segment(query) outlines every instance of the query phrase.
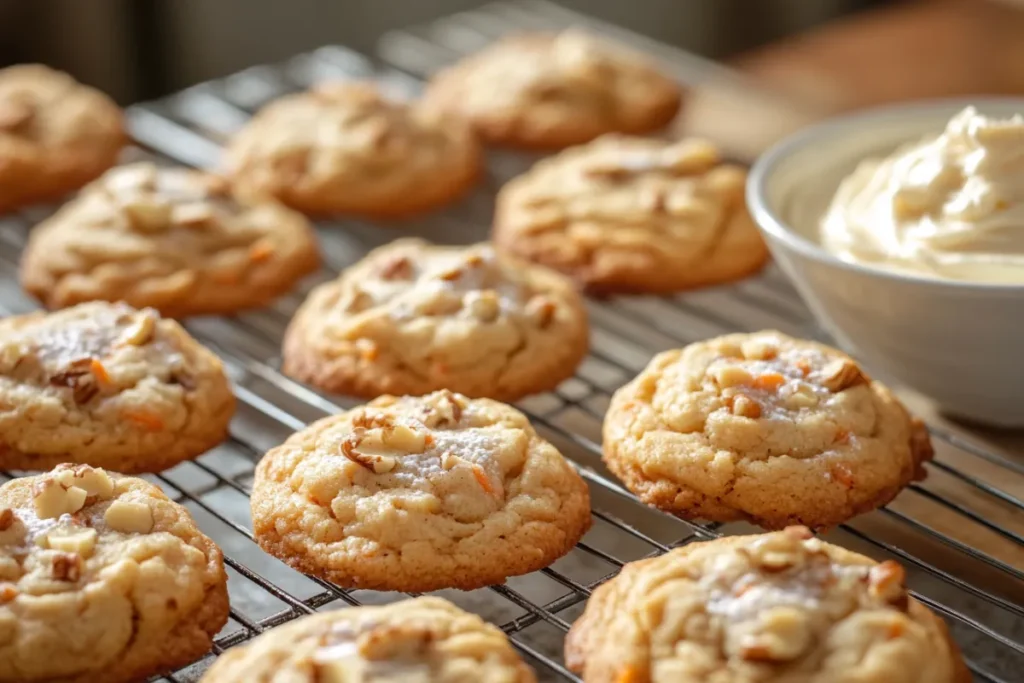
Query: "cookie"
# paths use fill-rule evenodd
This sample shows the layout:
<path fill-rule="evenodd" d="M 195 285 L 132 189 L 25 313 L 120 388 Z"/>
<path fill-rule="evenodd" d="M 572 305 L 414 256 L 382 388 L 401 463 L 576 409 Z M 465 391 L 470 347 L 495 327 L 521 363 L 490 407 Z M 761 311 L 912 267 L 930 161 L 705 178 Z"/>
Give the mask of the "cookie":
<path fill-rule="evenodd" d="M 769 253 L 747 210 L 744 197 L 746 173 L 742 168 L 722 162 L 718 149 L 709 142 L 696 139 L 669 142 L 611 135 L 538 162 L 530 171 L 506 184 L 499 193 L 492 239 L 501 250 L 561 270 L 589 289 L 603 291 L 670 292 L 735 280 L 761 269 Z"/>
<path fill-rule="evenodd" d="M 62 465 L 47 474 L 13 480 L 0 487 L 0 680 L 15 683 L 133 683 L 197 660 L 210 649 L 213 637 L 227 622 L 229 607 L 222 553 L 214 543 L 200 532 L 186 509 L 168 499 L 159 488 L 142 480 L 80 465 Z"/>
<path fill-rule="evenodd" d="M 171 320 L 161 319 L 154 310 L 136 310 L 126 305 L 95 302 L 49 314 L 37 313 L 0 319 L 0 468 L 43 470 L 64 462 L 82 463 L 124 472 L 156 472 L 197 456 L 224 440 L 236 404 L 221 361 Z"/>
<path fill-rule="evenodd" d="M 568 552 L 590 526 L 589 494 L 585 483 L 558 451 L 537 435 L 523 414 L 508 406 L 488 399 L 472 400 L 445 390 L 421 397 L 382 397 L 366 405 L 313 423 L 270 452 L 258 463 L 251 499 L 254 535 L 261 548 L 301 571 L 353 588 L 426 592 L 446 588 L 475 589 L 543 568 Z"/>
<path fill-rule="evenodd" d="M 509 37 L 439 73 L 430 82 L 424 99 L 426 106 L 445 115 L 467 119 L 487 142 L 516 148 L 555 149 L 583 143 L 609 132 L 640 134 L 655 131 L 670 123 L 681 106 L 681 88 L 646 58 L 612 42 L 571 29 L 559 34 L 526 34 Z"/>
<path fill-rule="evenodd" d="M 115 163 L 126 138 L 121 109 L 103 93 L 78 83 L 70 76 L 41 65 L 17 65 L 0 70 L 0 214 L 28 204 L 58 198 L 94 179 Z"/>
<path fill-rule="evenodd" d="M 299 309 L 285 334 L 282 368 L 286 374 L 329 391 L 371 398 L 387 393 L 418 395 L 445 388 L 472 396 L 514 401 L 525 395 L 551 389 L 570 376 L 588 349 L 588 329 L 584 302 L 568 280 L 555 272 L 511 258 L 497 256 L 487 244 L 467 247 L 434 247 L 418 239 L 402 239 L 375 250 L 334 280 L 315 289 Z"/>
<path fill-rule="evenodd" d="M 268 194 L 301 211 L 312 214 L 355 214 L 381 218 L 399 217 L 420 213 L 452 202 L 475 184 L 482 170 L 482 151 L 468 125 L 430 113 L 416 105 L 388 99 L 370 83 L 342 83 L 322 86 L 308 92 L 281 98 L 261 110 L 228 146 L 227 165 L 237 187 L 248 193 Z"/>
<path fill-rule="evenodd" d="M 21 285 L 50 308 L 60 308 L 91 300 L 124 301 L 136 307 L 152 307 L 171 317 L 232 312 L 265 305 L 294 286 L 300 278 L 318 268 L 319 258 L 314 231 L 303 216 L 270 199 L 251 201 L 232 195 L 224 178 L 181 168 L 158 168 L 148 162 L 112 169 L 61 210 L 33 230 L 21 264 Z"/>
<path fill-rule="evenodd" d="M 684 546 L 658 557 L 627 564 L 619 575 L 594 591 L 581 618 L 573 625 L 565 644 L 567 664 L 588 683 L 711 683 L 969 683 L 971 676 L 943 621 L 906 592 L 903 567 L 891 560 L 878 564 L 871 559 L 813 538 L 806 528 L 796 527 L 768 534 L 727 538 Z"/>
<path fill-rule="evenodd" d="M 348 608 L 305 617 L 272 630 L 249 643 L 232 649 L 220 657 L 202 679 L 200 683 L 268 683 L 276 681 L 339 683 L 371 681 L 382 683 L 483 683 L 535 683 L 536 679 L 500 629 L 438 597 L 420 597 L 385 605 Z"/>
<path fill-rule="evenodd" d="M 639 376 L 615 393 L 604 422 L 604 459 L 609 468 L 643 501 L 684 518 L 719 521 L 748 520 L 770 530 L 796 523 L 824 529 L 888 503 L 908 482 L 925 477 L 923 465 L 933 454 L 925 426 L 911 416 L 885 385 L 871 380 L 851 357 L 824 345 L 768 331 L 750 334 L 732 334 L 657 355 Z"/>

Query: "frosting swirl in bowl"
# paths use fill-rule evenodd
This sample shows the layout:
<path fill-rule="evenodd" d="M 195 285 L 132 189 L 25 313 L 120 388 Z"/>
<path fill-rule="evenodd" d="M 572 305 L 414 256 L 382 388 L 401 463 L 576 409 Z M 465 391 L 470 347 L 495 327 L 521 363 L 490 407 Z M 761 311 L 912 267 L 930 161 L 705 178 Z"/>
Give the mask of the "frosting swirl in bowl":
<path fill-rule="evenodd" d="M 1009 284 L 1024 283 L 1024 115 L 998 121 L 981 115 L 970 106 L 951 119 L 942 134 L 901 148 L 885 159 L 867 159 L 842 182 L 819 226 L 823 246 L 844 260 L 941 278 L 978 282 Z"/>

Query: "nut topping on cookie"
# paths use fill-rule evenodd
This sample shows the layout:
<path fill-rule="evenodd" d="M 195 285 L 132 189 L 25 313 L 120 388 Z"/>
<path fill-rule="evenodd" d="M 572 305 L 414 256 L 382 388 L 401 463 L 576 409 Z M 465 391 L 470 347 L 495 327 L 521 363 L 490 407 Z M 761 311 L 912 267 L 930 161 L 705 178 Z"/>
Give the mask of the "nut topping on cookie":
<path fill-rule="evenodd" d="M 63 484 L 53 477 L 47 477 L 35 483 L 33 490 L 33 501 L 36 514 L 40 519 L 51 519 L 58 518 L 64 514 L 73 514 L 82 508 L 88 495 L 84 489 Z"/>
<path fill-rule="evenodd" d="M 50 555 L 51 565 L 51 573 L 53 578 L 58 581 L 77 582 L 81 576 L 82 564 L 82 557 L 77 554 L 62 552 L 58 552 Z"/>
<path fill-rule="evenodd" d="M 86 559 L 91 556 L 95 547 L 98 535 L 97 531 L 92 528 L 58 527 L 46 534 L 44 547 L 80 556 Z"/>
<path fill-rule="evenodd" d="M 0 100 L 0 131 L 11 133 L 17 132 L 34 119 L 35 115 L 35 109 L 30 103 L 11 99 Z"/>
<path fill-rule="evenodd" d="M 849 359 L 837 359 L 828 363 L 821 371 L 823 379 L 822 384 L 831 391 L 835 393 L 860 385 L 865 384 L 869 381 L 855 362 Z"/>
<path fill-rule="evenodd" d="M 0 532 L 6 531 L 11 528 L 16 518 L 14 511 L 10 508 L 4 508 L 0 509 Z"/>
<path fill-rule="evenodd" d="M 134 317 L 132 322 L 124 332 L 118 341 L 119 344 L 135 346 L 141 346 L 151 341 L 155 330 L 156 320 L 156 316 L 151 310 L 147 309 L 138 312 Z"/>
<path fill-rule="evenodd" d="M 111 503 L 104 515 L 104 521 L 113 530 L 128 534 L 143 534 L 148 533 L 152 530 L 154 523 L 152 509 L 144 503 L 119 499 Z"/>

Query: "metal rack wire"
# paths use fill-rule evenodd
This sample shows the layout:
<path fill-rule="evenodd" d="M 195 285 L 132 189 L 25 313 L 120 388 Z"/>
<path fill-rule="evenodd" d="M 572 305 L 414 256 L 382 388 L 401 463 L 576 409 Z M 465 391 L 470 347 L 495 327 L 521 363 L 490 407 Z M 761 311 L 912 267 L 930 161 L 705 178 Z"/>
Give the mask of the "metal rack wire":
<path fill-rule="evenodd" d="M 470 593 L 444 592 L 445 596 L 499 624 L 545 681 L 579 680 L 562 663 L 561 640 L 594 588 L 616 574 L 625 562 L 658 554 L 691 541 L 750 531 L 746 524 L 692 524 L 646 508 L 614 481 L 600 462 L 600 424 L 611 393 L 643 367 L 653 353 L 724 332 L 772 327 L 798 336 L 824 338 L 792 287 L 771 267 L 761 275 L 738 284 L 670 297 L 627 297 L 588 302 L 593 328 L 591 353 L 576 376 L 551 393 L 530 397 L 519 404 L 539 429 L 579 466 L 591 489 L 595 527 L 569 556 L 534 574 Z M 522 155 L 492 152 L 484 189 L 446 212 L 388 229 L 352 219 L 319 224 L 326 268 L 301 289 L 266 309 L 233 317 L 189 320 L 190 330 L 224 357 L 241 403 L 229 443 L 152 479 L 189 508 L 203 529 L 225 550 L 232 604 L 231 619 L 207 658 L 158 681 L 194 682 L 218 653 L 298 616 L 339 606 L 393 601 L 402 595 L 348 590 L 300 574 L 262 553 L 252 541 L 247 498 L 254 464 L 266 450 L 309 421 L 352 405 L 348 400 L 323 395 L 280 375 L 277 354 L 285 323 L 311 286 L 334 276 L 369 249 L 407 231 L 440 242 L 468 243 L 486 238 L 495 188 L 533 161 Z M 978 681 L 1019 682 L 1024 665 L 1024 461 L 1013 451 L 941 421 L 929 425 L 939 452 L 926 482 L 915 484 L 885 509 L 861 517 L 830 534 L 830 540 L 879 558 L 894 558 L 906 565 L 915 595 L 947 619 Z M 573 14 L 541 0 L 519 0 L 496 4 L 382 38 L 379 62 L 338 47 L 327 47 L 280 65 L 257 67 L 219 81 L 205 83 L 161 101 L 135 106 L 127 112 L 138 158 L 215 168 L 223 141 L 266 101 L 326 79 L 374 78 L 402 94 L 416 93 L 429 72 L 509 31 L 584 24 L 653 53 L 684 83 L 735 77 L 717 65 Z M 16 265 L 30 226 L 53 211 L 39 207 L 0 221 L 0 316 L 35 308 L 16 285 Z"/>

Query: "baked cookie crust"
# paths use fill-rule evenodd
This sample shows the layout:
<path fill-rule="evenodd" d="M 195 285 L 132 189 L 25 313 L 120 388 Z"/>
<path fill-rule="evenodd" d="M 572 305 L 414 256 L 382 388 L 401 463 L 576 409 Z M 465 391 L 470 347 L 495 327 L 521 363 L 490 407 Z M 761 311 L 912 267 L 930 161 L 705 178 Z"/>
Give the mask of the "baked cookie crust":
<path fill-rule="evenodd" d="M 252 201 L 233 195 L 225 179 L 207 173 L 180 168 L 159 168 L 147 162 L 114 168 L 32 232 L 21 262 L 21 285 L 49 308 L 61 308 L 92 300 L 123 301 L 137 307 L 152 307 L 171 317 L 228 313 L 264 305 L 290 290 L 304 276 L 318 269 L 319 258 L 315 235 L 306 218 L 269 198 Z"/>
<path fill-rule="evenodd" d="M 257 467 L 251 501 L 255 539 L 264 550 L 299 570 L 350 588 L 427 592 L 444 588 L 475 589 L 543 568 L 570 551 L 591 524 L 587 485 L 554 447 L 537 435 L 523 414 L 508 406 L 488 399 L 471 400 L 446 390 L 421 397 L 382 397 L 365 406 L 315 422 L 266 454 Z"/>
<path fill-rule="evenodd" d="M 246 194 L 269 194 L 295 209 L 314 215 L 354 214 L 380 218 L 397 218 L 422 213 L 452 202 L 474 186 L 483 169 L 482 151 L 469 126 L 458 120 L 445 119 L 416 105 L 389 99 L 373 84 L 357 82 L 324 85 L 305 93 L 284 97 L 264 107 L 232 141 L 226 153 L 226 165 L 236 187 Z"/>
<path fill-rule="evenodd" d="M 681 86 L 662 73 L 650 60 L 610 41 L 574 29 L 557 34 L 523 34 L 507 38 L 439 73 L 429 84 L 424 99 L 426 107 L 469 121 L 485 141 L 493 144 L 537 150 L 559 149 L 591 140 L 603 134 L 613 132 L 640 134 L 659 130 L 670 123 L 681 106 Z"/>
<path fill-rule="evenodd" d="M 758 271 L 768 259 L 767 249 L 747 210 L 744 197 L 746 173 L 742 168 L 722 162 L 719 150 L 709 142 L 693 139 L 671 142 L 610 135 L 539 162 L 529 171 L 505 185 L 499 193 L 492 238 L 500 250 L 563 271 L 587 289 L 602 292 L 671 292 L 736 280 Z"/>
<path fill-rule="evenodd" d="M 221 361 L 172 320 L 161 319 L 154 310 L 136 310 L 124 304 L 94 302 L 51 314 L 35 313 L 0 319 L 0 468 L 43 470 L 64 462 L 82 463 L 124 472 L 157 472 L 199 455 L 224 440 L 236 404 Z"/>
<path fill-rule="evenodd" d="M 526 395 L 551 389 L 571 375 L 588 350 L 588 326 L 583 300 L 568 280 L 553 271 L 497 254 L 487 245 L 468 247 L 437 247 L 416 239 L 401 239 L 371 252 L 363 260 L 343 272 L 337 280 L 318 286 L 301 306 L 286 331 L 283 348 L 283 371 L 290 376 L 333 392 L 369 398 L 389 393 L 417 395 L 444 388 L 471 396 L 513 401 Z"/>
<path fill-rule="evenodd" d="M 126 141 L 122 113 L 119 107 L 103 93 L 78 83 L 70 76 L 40 64 L 11 66 L 0 70 L 0 214 L 25 205 L 58 198 L 92 180 L 113 165 Z"/>
<path fill-rule="evenodd" d="M 187 664 L 205 654 L 228 617 L 228 597 L 221 550 L 197 528 L 186 509 L 168 499 L 157 487 L 145 481 L 79 465 L 62 465 L 47 474 L 13 480 L 0 487 L 0 681 L 15 683 L 132 683 Z"/>
<path fill-rule="evenodd" d="M 202 683 L 269 683 L 280 680 L 311 681 L 415 681 L 419 683 L 535 683 L 535 677 L 499 629 L 437 597 L 419 597 L 382 606 L 353 607 L 309 616 L 274 629 L 248 644 L 231 649 L 219 658 L 202 679 Z"/>
<path fill-rule="evenodd" d="M 934 455 L 923 423 L 911 416 L 886 386 L 870 379 L 851 357 L 831 347 L 767 331 L 750 334 L 731 334 L 657 355 L 643 372 L 614 395 L 604 423 L 604 459 L 610 470 L 645 502 L 687 519 L 699 518 L 716 521 L 747 520 L 770 529 L 797 523 L 824 529 L 888 503 L 908 482 L 925 477 L 923 463 Z"/>
<path fill-rule="evenodd" d="M 587 683 L 756 683 L 969 683 L 971 676 L 943 621 L 907 593 L 902 566 L 892 561 L 880 563 L 812 537 L 808 529 L 796 527 L 769 534 L 726 538 L 684 546 L 659 557 L 631 563 L 616 577 L 595 590 L 583 615 L 573 626 L 566 640 L 566 662 Z"/>

